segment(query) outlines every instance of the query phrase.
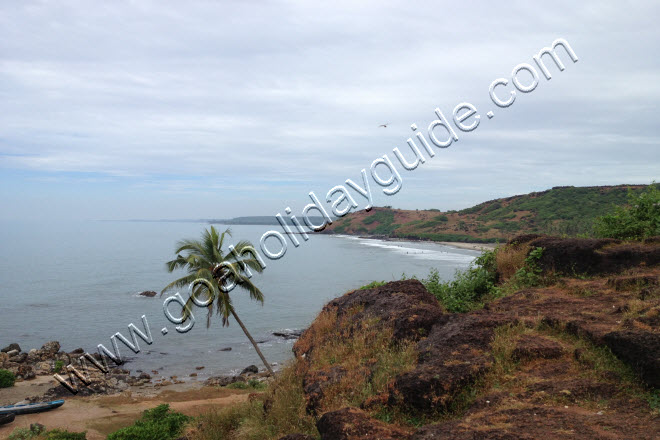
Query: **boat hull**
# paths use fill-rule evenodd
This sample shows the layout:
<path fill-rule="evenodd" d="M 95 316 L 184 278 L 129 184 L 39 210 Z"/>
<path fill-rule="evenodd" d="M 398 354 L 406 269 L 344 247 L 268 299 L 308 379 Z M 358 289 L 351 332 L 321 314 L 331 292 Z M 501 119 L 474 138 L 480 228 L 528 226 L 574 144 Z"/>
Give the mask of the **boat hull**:
<path fill-rule="evenodd" d="M 56 400 L 58 401 L 45 402 L 41 402 L 29 404 L 19 405 L 12 405 L 0 407 L 0 416 L 10 414 L 16 415 L 38 413 L 51 410 L 59 407 L 64 404 L 64 400 Z"/>
<path fill-rule="evenodd" d="M 0 414 L 0 425 L 2 425 L 10 423 L 15 420 L 15 415 L 12 413 L 8 413 L 10 414 Z"/>

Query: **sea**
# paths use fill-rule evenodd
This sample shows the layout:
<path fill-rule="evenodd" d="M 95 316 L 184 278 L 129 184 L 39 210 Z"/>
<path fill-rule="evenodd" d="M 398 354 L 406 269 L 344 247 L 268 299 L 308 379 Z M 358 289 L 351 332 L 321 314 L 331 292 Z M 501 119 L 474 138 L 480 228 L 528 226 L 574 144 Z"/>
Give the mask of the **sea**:
<path fill-rule="evenodd" d="M 180 380 L 202 380 L 209 376 L 234 374 L 251 364 L 264 368 L 257 354 L 235 321 L 223 328 L 220 318 L 214 315 L 207 321 L 207 309 L 194 309 L 195 323 L 190 331 L 180 334 L 164 316 L 163 301 L 169 294 L 148 298 L 137 294 L 142 291 L 157 291 L 185 273 L 166 271 L 165 262 L 175 257 L 174 250 L 179 239 L 199 237 L 208 224 L 199 222 L 117 222 L 101 221 L 20 223 L 5 221 L 0 226 L 0 347 L 17 342 L 25 352 L 56 339 L 67 352 L 80 347 L 91 353 L 101 344 L 113 351 L 111 336 L 119 332 L 130 340 L 129 323 L 144 332 L 143 315 L 147 320 L 153 342 L 148 344 L 138 338 L 139 352 L 135 353 L 116 338 L 120 353 L 127 361 L 123 367 L 133 371 L 159 372 L 155 377 L 177 376 Z M 435 268 L 445 280 L 452 279 L 456 270 L 466 268 L 481 252 L 428 242 L 386 241 L 348 236 L 315 234 L 297 248 L 289 244 L 285 255 L 279 260 L 266 260 L 266 269 L 252 278 L 264 293 L 264 305 L 252 301 L 244 291 L 236 288 L 231 294 L 235 309 L 269 361 L 280 367 L 292 358 L 293 340 L 273 335 L 277 332 L 295 332 L 306 328 L 329 300 L 371 282 L 399 280 L 402 276 L 424 278 Z M 227 244 L 249 239 L 257 248 L 261 236 L 274 226 L 239 226 L 231 226 L 232 238 Z M 188 298 L 189 292 L 182 288 L 181 297 Z M 174 303 L 169 305 L 176 316 Z M 226 226 L 214 225 L 223 231 Z"/>

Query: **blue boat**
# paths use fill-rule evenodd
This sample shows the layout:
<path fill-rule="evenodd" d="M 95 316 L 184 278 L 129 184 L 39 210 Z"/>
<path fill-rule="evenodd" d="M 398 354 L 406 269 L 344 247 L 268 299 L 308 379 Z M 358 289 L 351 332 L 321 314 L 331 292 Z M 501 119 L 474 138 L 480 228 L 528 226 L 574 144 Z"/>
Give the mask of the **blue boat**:
<path fill-rule="evenodd" d="M 64 400 L 55 400 L 57 401 L 44 402 L 40 402 L 28 404 L 12 405 L 0 407 L 0 416 L 10 414 L 16 415 L 37 413 L 51 410 L 59 407 L 64 404 Z"/>

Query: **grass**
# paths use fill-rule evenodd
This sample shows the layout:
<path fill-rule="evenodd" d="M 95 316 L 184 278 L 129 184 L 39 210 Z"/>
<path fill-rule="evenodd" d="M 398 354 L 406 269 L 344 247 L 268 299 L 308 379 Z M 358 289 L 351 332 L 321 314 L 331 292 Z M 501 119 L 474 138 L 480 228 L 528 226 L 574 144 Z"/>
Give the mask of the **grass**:
<path fill-rule="evenodd" d="M 374 415 L 383 413 L 385 406 L 380 401 L 380 397 L 386 394 L 392 378 L 413 368 L 416 364 L 417 354 L 413 343 L 393 343 L 393 330 L 383 325 L 376 319 L 362 319 L 356 322 L 353 317 L 363 310 L 358 306 L 340 317 L 333 311 L 323 311 L 301 338 L 296 347 L 302 353 L 315 348 L 313 355 L 296 359 L 283 370 L 260 397 L 249 402 L 206 414 L 199 419 L 198 426 L 189 430 L 188 435 L 192 440 L 208 440 L 222 438 L 229 438 L 237 440 L 263 440 L 276 439 L 293 432 L 301 433 L 317 437 L 316 418 L 307 411 L 307 403 L 303 390 L 303 377 L 310 377 L 329 368 L 341 366 L 347 373 L 336 382 L 323 388 L 323 396 L 319 403 L 318 412 L 332 411 L 348 406 L 357 406 L 366 401 L 373 402 L 367 411 Z M 401 422 L 407 420 L 405 415 L 393 414 L 394 421 Z"/>
<path fill-rule="evenodd" d="M 265 383 L 255 379 L 251 379 L 247 382 L 235 382 L 226 386 L 226 388 L 235 389 L 248 390 L 246 389 L 257 390 L 263 390 L 267 388 L 267 386 Z"/>
<path fill-rule="evenodd" d="M 41 425 L 37 424 L 33 424 L 28 428 L 17 428 L 6 438 L 9 440 L 86 440 L 86 432 L 77 433 L 64 430 L 56 429 L 48 431 Z"/>

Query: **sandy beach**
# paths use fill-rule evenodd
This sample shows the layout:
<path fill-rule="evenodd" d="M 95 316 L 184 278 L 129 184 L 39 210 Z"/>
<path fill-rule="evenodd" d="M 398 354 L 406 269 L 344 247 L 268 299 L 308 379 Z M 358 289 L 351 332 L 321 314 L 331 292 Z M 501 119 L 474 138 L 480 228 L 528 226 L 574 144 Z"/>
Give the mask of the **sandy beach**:
<path fill-rule="evenodd" d="M 130 388 L 122 393 L 108 396 L 70 397 L 62 407 L 48 412 L 17 416 L 14 422 L 0 427 L 0 438 L 7 438 L 15 428 L 28 428 L 33 423 L 40 423 L 48 429 L 59 428 L 77 432 L 87 431 L 87 440 L 104 440 L 108 434 L 131 424 L 138 419 L 143 411 L 167 402 L 172 409 L 191 416 L 196 416 L 212 410 L 245 401 L 252 390 L 243 390 L 204 386 L 201 382 L 187 382 L 182 384 L 176 384 L 160 387 L 149 385 Z M 51 376 L 40 376 L 34 380 L 16 383 L 14 387 L 0 390 L 0 404 L 5 405 L 20 401 L 28 397 L 39 396 L 55 384 Z"/>
<path fill-rule="evenodd" d="M 499 245 L 496 243 L 474 243 L 452 242 L 435 242 L 443 245 L 452 246 L 457 248 L 475 250 L 482 251 L 495 249 Z"/>

